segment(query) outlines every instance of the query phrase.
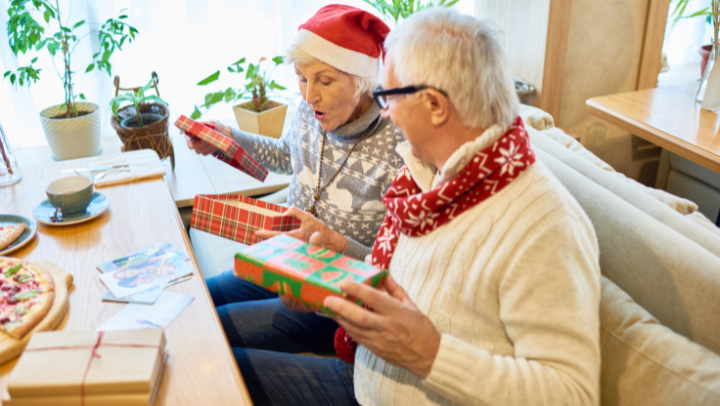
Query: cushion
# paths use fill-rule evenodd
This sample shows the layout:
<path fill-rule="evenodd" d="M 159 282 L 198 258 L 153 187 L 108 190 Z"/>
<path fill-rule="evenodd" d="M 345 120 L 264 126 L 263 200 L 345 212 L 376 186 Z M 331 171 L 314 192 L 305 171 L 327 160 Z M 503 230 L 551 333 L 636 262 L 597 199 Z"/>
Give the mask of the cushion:
<path fill-rule="evenodd" d="M 566 148 L 602 169 L 613 174 L 622 181 L 655 198 L 672 209 L 677 211 L 681 214 L 686 215 L 694 212 L 698 210 L 698 205 L 691 201 L 674 195 L 663 190 L 648 187 L 632 179 L 627 177 L 623 174 L 615 171 L 612 167 L 587 149 L 577 140 L 558 128 L 552 128 L 541 132 Z"/>
<path fill-rule="evenodd" d="M 698 225 L 677 211 L 672 209 L 637 186 L 637 182 L 630 182 L 623 176 L 602 169 L 554 141 L 543 132 L 540 132 L 528 127 L 531 142 L 536 152 L 544 151 L 581 174 L 587 180 L 599 185 L 657 220 L 663 224 L 682 234 L 720 258 L 720 240 L 717 235 Z M 629 292 L 633 297 L 637 299 L 633 292 Z M 576 198 L 580 199 L 577 194 L 573 193 Z M 620 287 L 627 291 L 625 286 Z"/>
<path fill-rule="evenodd" d="M 630 297 L 607 278 L 602 277 L 602 296 L 600 309 L 602 366 L 601 371 L 601 405 L 626 406 L 643 406 L 683 405 L 687 406 L 720 404 L 720 356 L 676 333 L 661 324 L 645 310 L 634 302 Z"/>
<path fill-rule="evenodd" d="M 631 296 L 640 305 L 667 327 L 716 353 L 720 353 L 720 293 L 720 258 L 681 233 L 657 220 L 603 187 L 594 180 L 579 173 L 540 148 L 535 148 L 536 153 L 540 162 L 546 165 L 581 205 L 593 224 L 599 243 L 601 272 Z M 644 197 L 685 222 L 691 222 L 649 197 Z M 718 239 L 715 235 L 704 230 L 708 235 L 708 239 Z M 598 172 L 605 172 L 584 162 Z"/>
<path fill-rule="evenodd" d="M 554 119 L 550 114 L 536 107 L 521 104 L 519 114 L 525 123 L 539 131 L 542 131 L 554 127 Z"/>

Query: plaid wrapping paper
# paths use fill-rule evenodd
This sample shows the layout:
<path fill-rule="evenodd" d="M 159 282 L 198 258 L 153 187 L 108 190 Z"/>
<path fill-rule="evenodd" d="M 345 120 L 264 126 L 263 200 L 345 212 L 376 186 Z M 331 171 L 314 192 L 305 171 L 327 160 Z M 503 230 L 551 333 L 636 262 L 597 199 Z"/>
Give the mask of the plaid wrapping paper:
<path fill-rule="evenodd" d="M 389 271 L 379 269 L 371 265 L 344 255 L 306 243 L 286 235 L 280 235 L 243 249 L 236 254 L 234 271 L 235 275 L 247 281 L 277 293 L 291 296 L 320 311 L 331 313 L 323 305 L 324 299 L 329 296 L 346 297 L 337 285 L 346 280 L 350 280 L 378 288 L 382 286 Z M 363 304 L 355 299 L 349 298 L 359 304 Z"/>
<path fill-rule="evenodd" d="M 244 244 L 251 245 L 263 240 L 255 235 L 256 230 L 261 229 L 286 232 L 300 227 L 301 221 L 295 218 L 280 216 L 287 209 L 274 204 L 253 199 L 248 197 L 235 195 L 196 195 L 194 202 L 191 220 L 191 227 L 203 231 Z M 279 216 L 270 216 L 253 212 L 230 203 L 229 202 L 239 202 L 276 212 Z"/>
<path fill-rule="evenodd" d="M 268 170 L 259 163 L 251 156 L 237 143 L 233 140 L 213 130 L 215 129 L 199 123 L 181 114 L 179 119 L 175 122 L 175 126 L 187 133 L 209 143 L 218 148 L 222 152 L 216 152 L 212 155 L 220 160 L 258 180 L 264 182 L 268 174 Z"/>

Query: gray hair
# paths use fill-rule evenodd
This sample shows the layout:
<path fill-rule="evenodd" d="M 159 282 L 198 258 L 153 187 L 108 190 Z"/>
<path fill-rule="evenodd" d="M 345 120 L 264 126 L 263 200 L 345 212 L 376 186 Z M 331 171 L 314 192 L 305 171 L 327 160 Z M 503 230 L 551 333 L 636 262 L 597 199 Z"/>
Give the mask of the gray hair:
<path fill-rule="evenodd" d="M 287 50 L 287 55 L 285 59 L 286 63 L 293 63 L 299 65 L 304 65 L 311 64 L 318 60 L 318 59 L 294 45 Z M 377 83 L 377 78 L 367 78 L 344 72 L 350 76 L 351 76 L 356 88 L 355 97 L 365 94 L 372 97 L 372 93 Z"/>
<path fill-rule="evenodd" d="M 392 54 L 396 77 L 403 86 L 418 85 L 429 85 L 445 91 L 457 110 L 464 125 L 471 128 L 481 127 L 486 129 L 497 123 L 502 128 L 509 128 L 519 113 L 519 103 L 503 50 L 496 38 L 496 33 L 488 24 L 473 17 L 446 8 L 436 7 L 415 14 L 397 26 L 388 36 L 385 42 L 386 49 Z"/>

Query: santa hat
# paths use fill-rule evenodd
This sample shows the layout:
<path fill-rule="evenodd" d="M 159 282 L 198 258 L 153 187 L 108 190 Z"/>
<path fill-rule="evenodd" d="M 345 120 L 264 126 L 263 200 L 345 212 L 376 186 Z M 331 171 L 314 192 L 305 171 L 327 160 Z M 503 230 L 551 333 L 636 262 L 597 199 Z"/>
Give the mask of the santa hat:
<path fill-rule="evenodd" d="M 382 54 L 382 43 L 391 29 L 377 17 L 372 14 L 351 6 L 339 5 L 329 5 L 322 8 L 306 22 L 299 27 L 299 31 L 293 43 L 294 46 L 316 58 L 344 72 L 367 78 L 377 78 L 379 70 L 379 61 Z"/>

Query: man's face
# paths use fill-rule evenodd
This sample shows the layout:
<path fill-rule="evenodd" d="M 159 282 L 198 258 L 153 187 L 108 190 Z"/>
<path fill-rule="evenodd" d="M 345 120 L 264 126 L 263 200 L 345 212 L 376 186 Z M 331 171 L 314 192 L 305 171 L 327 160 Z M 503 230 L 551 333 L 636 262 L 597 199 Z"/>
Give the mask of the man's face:
<path fill-rule="evenodd" d="M 430 139 L 432 124 L 429 119 L 429 115 L 424 104 L 422 96 L 412 97 L 404 95 L 394 95 L 389 97 L 388 102 L 388 107 L 382 111 L 383 118 L 392 120 L 394 124 L 398 126 L 412 146 L 414 155 L 424 161 L 429 162 L 424 151 L 427 151 L 430 146 Z M 394 60 L 392 53 L 389 53 L 386 58 L 386 64 L 383 72 L 381 84 L 384 89 L 390 89 L 403 87 L 395 75 Z M 419 85 L 414 83 L 411 85 Z"/>

